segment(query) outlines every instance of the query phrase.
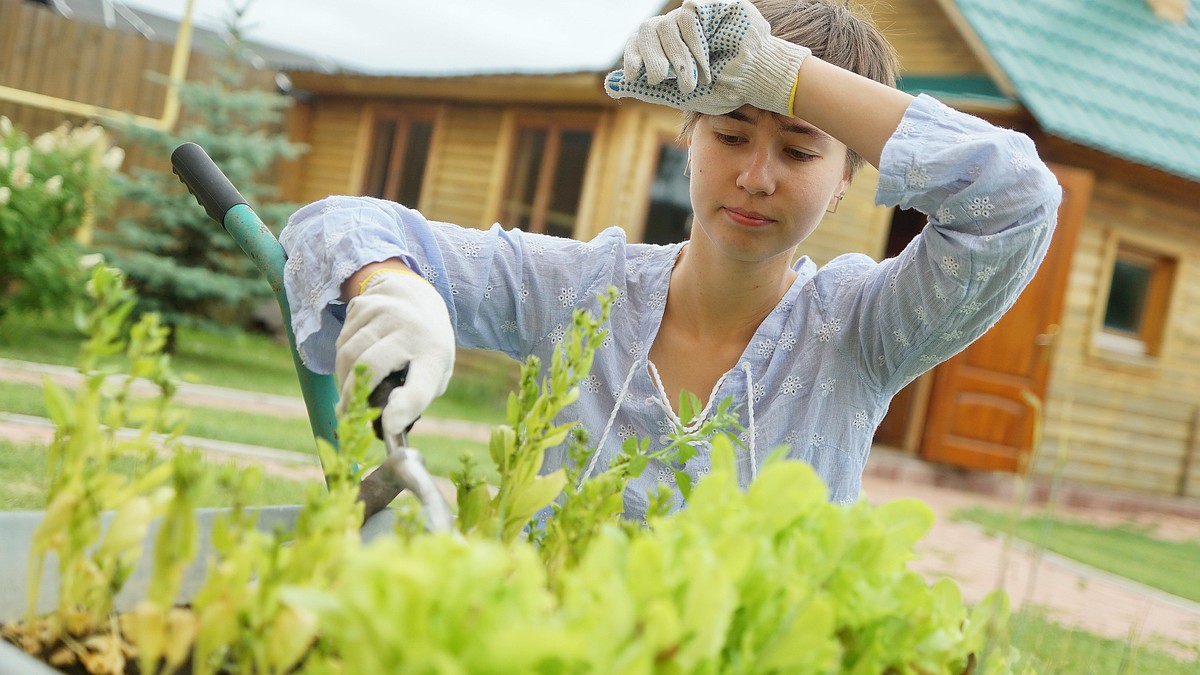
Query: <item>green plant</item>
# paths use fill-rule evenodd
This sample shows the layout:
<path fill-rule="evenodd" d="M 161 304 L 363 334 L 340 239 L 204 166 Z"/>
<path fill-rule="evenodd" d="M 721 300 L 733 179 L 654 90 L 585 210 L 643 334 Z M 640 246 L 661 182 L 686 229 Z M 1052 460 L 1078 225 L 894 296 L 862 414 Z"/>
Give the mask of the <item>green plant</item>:
<path fill-rule="evenodd" d="M 320 637 L 304 666 L 316 672 L 760 672 L 959 673 L 973 663 L 976 673 L 1007 672 L 1017 658 L 1005 642 L 1006 597 L 998 592 L 968 612 L 954 583 L 944 580 L 932 587 L 905 566 L 917 541 L 933 522 L 929 508 L 911 499 L 873 508 L 863 502 L 847 508 L 828 504 L 824 485 L 809 466 L 773 456 L 748 491 L 738 487 L 732 436 L 717 431 L 718 420 L 695 436 L 681 435 L 669 449 L 652 454 L 634 440 L 608 470 L 576 487 L 578 469 L 537 476 L 546 449 L 573 437 L 571 427 L 550 421 L 575 399 L 575 383 L 585 375 L 612 297 L 602 299 L 599 320 L 580 312 L 548 371 L 538 381 L 536 361 L 524 369 L 520 390 L 509 398 L 510 424 L 498 428 L 490 446 L 500 472 L 500 488 L 493 496 L 472 475 L 469 461 L 458 474 L 459 533 L 427 535 L 408 529 L 399 537 L 377 541 L 349 559 L 325 591 L 295 587 L 288 596 L 317 613 Z M 619 521 L 621 490 L 654 457 L 684 461 L 701 437 L 710 441 L 714 470 L 690 491 L 688 508 L 668 514 L 663 498 L 645 528 Z M 525 529 L 533 515 L 558 498 L 546 530 Z M 586 439 L 574 435 L 576 466 L 586 464 Z"/>
<path fill-rule="evenodd" d="M 95 565 L 116 574 L 91 574 L 88 589 L 115 590 L 132 563 L 133 544 L 152 514 L 162 515 L 149 595 L 117 620 L 103 621 L 111 602 L 105 594 L 73 592 L 54 618 L 32 620 L 16 635 L 28 641 L 81 615 L 88 621 L 63 627 L 70 656 L 114 667 L 126 651 L 134 652 L 141 672 L 173 672 L 186 662 L 194 673 L 591 672 L 696 673 L 918 673 L 1009 673 L 1016 658 L 1005 642 L 1006 596 L 996 593 L 969 611 L 952 581 L 930 585 L 905 566 L 914 545 L 932 523 L 931 509 L 913 499 L 871 508 L 865 501 L 848 507 L 830 505 L 824 484 L 809 466 L 772 454 L 749 489 L 738 486 L 733 437 L 712 426 L 653 453 L 635 440 L 608 470 L 572 488 L 577 470 L 538 475 L 546 449 L 568 441 L 577 460 L 585 459 L 586 439 L 554 418 L 578 396 L 575 385 L 586 373 L 613 295 L 602 297 L 599 319 L 577 312 L 573 328 L 539 382 L 532 362 L 509 406 L 511 424 L 498 428 L 491 449 L 499 468 L 500 485 L 494 496 L 473 478 L 468 461 L 458 477 L 461 509 L 455 532 L 426 533 L 414 512 L 398 518 L 395 533 L 364 544 L 357 531 L 363 513 L 355 495 L 364 468 L 375 461 L 365 390 L 355 392 L 339 424 L 340 452 L 319 446 L 329 485 L 310 490 L 292 533 L 258 530 L 245 498 L 256 489 L 257 476 L 232 471 L 214 478 L 184 454 L 166 465 L 148 461 L 146 472 L 115 506 L 114 524 L 99 545 L 115 563 Z M 661 498 L 644 527 L 619 521 L 619 494 L 652 457 L 684 460 L 700 441 L 710 445 L 712 472 L 688 490 L 688 507 L 671 514 Z M 194 485 L 215 479 L 236 498 L 214 527 L 205 583 L 187 609 L 171 605 L 179 570 L 194 554 Z M 88 351 L 116 350 L 111 328 L 123 324 L 128 308 L 110 309 L 94 322 Z M 74 434 L 96 436 L 101 428 L 96 399 L 79 399 Z M 558 512 L 547 529 L 528 528 L 535 514 L 553 504 Z M 47 530 L 78 537 L 97 528 L 59 526 L 49 510 Z M 154 348 L 139 351 L 151 374 L 167 371 Z M 55 549 L 71 561 L 89 556 L 75 546 Z M 158 403 L 140 419 L 170 419 Z M 85 483 L 104 469 L 80 469 Z"/>
<path fill-rule="evenodd" d="M 54 649 L 48 660 L 59 665 L 77 658 L 87 666 L 101 668 L 119 656 L 119 645 L 95 632 L 108 623 L 115 596 L 133 569 L 152 519 L 167 513 L 160 541 L 187 542 L 191 512 L 186 506 L 197 456 L 179 451 L 171 464 L 153 462 L 154 446 L 150 435 L 168 430 L 167 445 L 179 429 L 168 413 L 167 404 L 174 391 L 171 371 L 161 352 L 166 332 L 151 314 L 130 328 L 127 321 L 134 302 L 118 270 L 97 266 L 86 288 L 91 307 L 76 318 L 88 337 L 80 349 L 79 361 L 85 384 L 74 395 L 47 379 L 45 386 L 47 408 L 57 428 L 48 457 L 49 490 L 46 514 L 32 537 L 28 623 L 15 633 L 30 652 Z M 147 400 L 135 400 L 131 395 L 131 377 L 112 396 L 105 393 L 103 385 L 111 371 L 99 364 L 124 354 L 126 371 L 157 385 L 161 395 Z M 57 611 L 44 618 L 34 617 L 42 566 L 50 553 L 56 554 L 60 581 Z M 156 587 L 158 594 L 173 594 L 168 573 L 174 570 L 177 550 L 162 544 L 155 564 L 163 566 L 165 582 Z M 113 470 L 114 461 L 128 455 L 137 459 L 138 465 L 132 473 Z M 118 438 L 115 431 L 128 425 L 136 419 L 140 433 L 132 438 Z M 102 529 L 102 515 L 110 510 L 112 520 Z"/>
<path fill-rule="evenodd" d="M 258 270 L 221 226 L 211 221 L 168 167 L 138 168 L 119 178 L 120 196 L 137 207 L 117 222 L 111 232 L 98 233 L 97 241 L 106 258 L 124 271 L 138 290 L 139 312 L 156 311 L 168 325 L 189 324 L 248 326 L 255 306 L 271 298 Z M 285 95 L 247 85 L 247 61 L 242 34 L 246 4 L 241 2 L 226 26 L 231 37 L 210 81 L 161 82 L 177 87 L 183 118 L 178 130 L 124 123 L 120 128 L 128 145 L 142 149 L 149 156 L 168 157 L 177 146 L 188 141 L 201 145 L 268 225 L 278 231 L 295 206 L 278 202 L 269 174 L 279 161 L 297 156 L 304 146 L 288 142 L 279 130 L 284 110 L 292 101 Z"/>
<path fill-rule="evenodd" d="M 80 249 L 73 236 L 81 228 L 88 228 L 100 210 L 109 205 L 113 193 L 112 178 L 124 158 L 123 150 L 112 146 L 104 129 L 90 124 L 80 127 L 64 124 L 31 140 L 6 117 L 0 116 L 0 315 L 12 308 L 38 311 L 70 303 L 82 285 L 79 261 Z"/>

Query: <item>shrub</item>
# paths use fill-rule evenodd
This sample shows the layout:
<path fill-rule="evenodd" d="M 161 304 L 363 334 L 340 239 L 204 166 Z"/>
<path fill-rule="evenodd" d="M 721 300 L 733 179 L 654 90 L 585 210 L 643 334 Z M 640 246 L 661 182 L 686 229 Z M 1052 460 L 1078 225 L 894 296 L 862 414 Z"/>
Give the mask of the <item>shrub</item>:
<path fill-rule="evenodd" d="M 67 305 L 80 289 L 83 277 L 79 264 L 79 248 L 73 236 L 81 228 L 88 228 L 99 212 L 111 203 L 114 191 L 112 178 L 125 157 L 121 148 L 112 146 L 104 128 L 90 124 L 75 128 L 66 123 L 31 140 L 7 118 L 0 116 L 0 314 L 10 308 L 37 310 Z"/>

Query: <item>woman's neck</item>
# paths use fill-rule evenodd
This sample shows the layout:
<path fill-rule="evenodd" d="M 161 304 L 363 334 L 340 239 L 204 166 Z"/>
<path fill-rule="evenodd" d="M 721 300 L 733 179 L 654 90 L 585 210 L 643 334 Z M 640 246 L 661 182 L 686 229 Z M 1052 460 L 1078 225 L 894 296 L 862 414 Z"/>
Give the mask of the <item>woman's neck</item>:
<path fill-rule="evenodd" d="M 747 344 L 763 320 L 775 308 L 797 275 L 784 260 L 759 263 L 732 263 L 728 260 L 706 260 L 700 247 L 689 245 L 683 250 L 672 273 L 665 320 L 676 322 L 702 340 L 724 341 L 733 339 Z"/>

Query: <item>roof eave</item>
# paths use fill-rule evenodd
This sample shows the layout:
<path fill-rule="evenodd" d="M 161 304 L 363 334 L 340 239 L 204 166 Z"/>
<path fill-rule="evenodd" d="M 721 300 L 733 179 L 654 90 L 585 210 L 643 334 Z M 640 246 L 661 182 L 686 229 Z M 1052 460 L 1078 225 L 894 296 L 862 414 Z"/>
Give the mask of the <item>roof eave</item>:
<path fill-rule="evenodd" d="M 959 9 L 954 0 L 936 0 L 946 16 L 958 32 L 961 38 L 983 66 L 988 75 L 999 90 L 1006 98 L 1017 99 L 1016 89 L 1008 76 L 991 54 L 983 41 L 974 30 Z"/>
<path fill-rule="evenodd" d="M 324 73 L 290 69 L 286 74 L 292 83 L 293 89 L 321 96 L 360 98 L 425 99 L 431 98 L 471 103 L 537 103 L 561 105 L 593 105 L 611 102 L 602 85 L 605 73 L 587 71 L 583 72 L 536 74 L 485 74 L 442 76 L 388 76 L 347 73 Z"/>

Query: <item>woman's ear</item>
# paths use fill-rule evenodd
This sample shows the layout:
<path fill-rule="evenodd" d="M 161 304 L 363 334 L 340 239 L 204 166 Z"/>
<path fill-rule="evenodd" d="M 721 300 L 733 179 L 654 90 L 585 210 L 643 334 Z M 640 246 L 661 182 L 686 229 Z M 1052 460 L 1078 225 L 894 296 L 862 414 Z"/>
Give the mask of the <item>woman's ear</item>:
<path fill-rule="evenodd" d="M 848 167 L 842 178 L 837 185 L 834 193 L 831 197 L 826 212 L 831 214 L 836 212 L 841 202 L 850 186 L 852 178 L 852 176 Z"/>

